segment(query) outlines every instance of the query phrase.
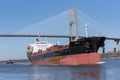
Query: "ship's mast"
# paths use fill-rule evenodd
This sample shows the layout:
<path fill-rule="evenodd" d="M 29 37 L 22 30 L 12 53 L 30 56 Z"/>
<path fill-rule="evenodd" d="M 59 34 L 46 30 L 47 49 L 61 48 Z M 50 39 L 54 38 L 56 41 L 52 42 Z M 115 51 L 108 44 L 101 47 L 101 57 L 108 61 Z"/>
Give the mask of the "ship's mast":
<path fill-rule="evenodd" d="M 72 39 L 72 26 L 74 23 L 76 31 L 76 36 L 75 40 L 77 41 L 79 37 L 78 28 L 77 13 L 77 9 L 75 7 L 74 9 L 74 16 L 72 16 L 72 14 L 73 10 L 71 8 L 68 12 L 69 24 L 69 34 L 71 37 L 71 41 Z M 74 19 L 73 20 L 73 18 L 74 18 Z"/>
<path fill-rule="evenodd" d="M 88 24 L 86 22 L 84 26 L 85 28 L 85 33 L 87 39 L 88 36 Z"/>

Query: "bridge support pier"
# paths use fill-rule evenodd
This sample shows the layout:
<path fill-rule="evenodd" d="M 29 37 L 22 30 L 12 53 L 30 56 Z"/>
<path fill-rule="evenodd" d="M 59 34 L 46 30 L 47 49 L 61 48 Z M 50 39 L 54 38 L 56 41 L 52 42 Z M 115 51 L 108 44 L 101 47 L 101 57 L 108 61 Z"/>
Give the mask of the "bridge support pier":
<path fill-rule="evenodd" d="M 115 54 L 118 50 L 116 49 L 118 49 L 118 45 L 120 41 L 120 40 L 114 40 L 116 43 L 114 48 L 114 52 Z"/>
<path fill-rule="evenodd" d="M 103 45 L 102 50 L 103 55 L 105 52 L 105 47 Z"/>

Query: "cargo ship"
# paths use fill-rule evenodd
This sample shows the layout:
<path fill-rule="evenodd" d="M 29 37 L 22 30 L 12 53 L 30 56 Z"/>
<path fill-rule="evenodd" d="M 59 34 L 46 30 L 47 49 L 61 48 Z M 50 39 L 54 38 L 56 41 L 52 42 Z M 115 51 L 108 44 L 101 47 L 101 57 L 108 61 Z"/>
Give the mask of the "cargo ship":
<path fill-rule="evenodd" d="M 37 38 L 37 42 L 33 43 L 34 44 L 29 44 L 27 48 L 27 55 L 30 61 L 33 65 L 85 65 L 98 64 L 101 60 L 101 56 L 97 52 L 99 48 L 104 46 L 104 43 L 105 37 L 88 37 L 90 38 L 85 38 L 79 39 L 76 41 L 71 41 L 70 40 L 69 45 L 61 45 L 57 44 L 53 45 L 53 44 L 46 42 L 41 42 L 43 41 L 39 42 Z"/>
<path fill-rule="evenodd" d="M 106 38 L 104 37 L 88 37 L 87 26 L 87 25 L 85 26 L 86 36 L 87 37 L 79 37 L 78 32 L 78 27 L 77 20 L 76 9 L 74 9 L 75 18 L 76 19 L 72 20 L 73 17 L 69 17 L 69 44 L 63 45 L 57 44 L 59 43 L 53 44 L 52 44 L 46 41 L 41 41 L 38 39 L 36 39 L 36 42 L 32 44 L 29 44 L 27 48 L 27 54 L 28 58 L 33 65 L 89 65 L 98 64 L 101 60 L 101 56 L 98 52 L 98 50 L 101 46 L 103 49 L 104 45 L 104 42 Z M 72 35 L 72 31 L 71 31 L 73 23 L 75 26 L 76 31 L 76 35 L 74 38 Z M 71 13 L 73 12 L 69 11 L 68 14 L 69 16 L 73 15 Z"/>

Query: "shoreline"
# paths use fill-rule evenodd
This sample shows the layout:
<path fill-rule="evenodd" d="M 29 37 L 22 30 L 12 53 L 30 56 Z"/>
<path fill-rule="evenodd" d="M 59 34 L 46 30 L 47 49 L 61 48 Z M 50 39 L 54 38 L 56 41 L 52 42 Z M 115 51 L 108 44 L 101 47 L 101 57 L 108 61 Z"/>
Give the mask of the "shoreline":
<path fill-rule="evenodd" d="M 117 52 L 110 52 L 102 54 L 101 53 L 101 58 L 104 59 L 120 59 L 120 52 L 119 51 Z"/>
<path fill-rule="evenodd" d="M 11 61 L 15 63 L 18 62 L 29 62 L 29 60 L 27 59 L 17 59 L 19 60 L 15 59 L 10 59 Z M 0 63 L 6 63 L 10 60 L 0 60 Z"/>
<path fill-rule="evenodd" d="M 101 54 L 101 59 L 120 59 L 120 52 L 115 52 L 117 53 L 111 52 L 107 53 Z M 8 59 L 10 60 L 14 62 L 14 63 L 19 62 L 29 62 L 29 60 L 27 59 Z M 0 63 L 7 63 L 9 61 L 7 60 L 0 60 Z"/>

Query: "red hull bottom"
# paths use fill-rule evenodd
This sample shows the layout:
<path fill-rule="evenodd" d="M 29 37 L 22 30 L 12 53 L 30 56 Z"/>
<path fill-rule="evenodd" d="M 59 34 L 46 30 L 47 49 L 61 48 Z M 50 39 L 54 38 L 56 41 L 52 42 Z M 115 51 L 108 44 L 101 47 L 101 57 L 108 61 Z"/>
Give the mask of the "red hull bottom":
<path fill-rule="evenodd" d="M 73 55 L 61 56 L 49 58 L 42 59 L 36 60 L 31 60 L 31 63 L 34 65 L 93 65 L 99 63 L 101 61 L 101 57 L 100 54 L 96 53 L 90 53 L 86 54 L 77 54 Z"/>

